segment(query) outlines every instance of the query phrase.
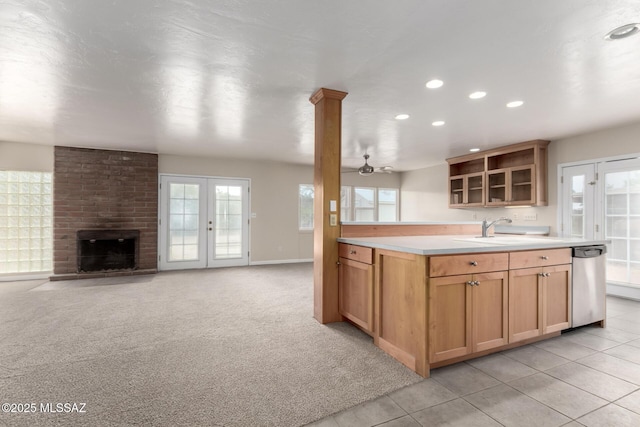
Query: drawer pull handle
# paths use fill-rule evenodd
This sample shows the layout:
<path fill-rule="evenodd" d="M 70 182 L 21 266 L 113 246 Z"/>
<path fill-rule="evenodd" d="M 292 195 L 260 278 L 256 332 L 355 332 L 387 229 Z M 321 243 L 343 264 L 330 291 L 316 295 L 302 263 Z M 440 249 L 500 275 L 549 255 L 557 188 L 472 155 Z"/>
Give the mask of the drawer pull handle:
<path fill-rule="evenodd" d="M 356 254 L 356 251 L 354 250 L 350 250 L 350 252 L 349 253 L 353 255 L 354 254 Z"/>
<path fill-rule="evenodd" d="M 477 261 L 471 261 L 470 264 L 472 266 L 476 266 L 478 265 Z"/>
<path fill-rule="evenodd" d="M 550 277 L 551 273 L 546 272 L 548 273 L 539 273 L 537 274 L 541 277 Z"/>
<path fill-rule="evenodd" d="M 548 256 L 541 256 L 541 259 L 544 260 L 548 260 Z"/>

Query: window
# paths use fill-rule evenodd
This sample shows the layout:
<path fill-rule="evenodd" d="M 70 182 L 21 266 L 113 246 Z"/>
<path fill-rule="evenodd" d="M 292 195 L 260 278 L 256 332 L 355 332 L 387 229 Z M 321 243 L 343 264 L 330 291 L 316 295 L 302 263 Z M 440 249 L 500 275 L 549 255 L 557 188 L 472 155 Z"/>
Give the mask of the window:
<path fill-rule="evenodd" d="M 371 222 L 376 221 L 375 217 L 376 209 L 375 211 L 376 201 L 376 189 L 372 188 L 354 187 L 354 222 Z"/>
<path fill-rule="evenodd" d="M 299 184 L 299 230 L 313 230 L 314 214 L 314 186 L 307 184 Z"/>
<path fill-rule="evenodd" d="M 39 172 L 5 171 L 0 171 L 0 274 L 25 273 L 51 271 L 52 267 L 52 174 Z"/>
<path fill-rule="evenodd" d="M 341 203 L 340 201 L 341 213 L 340 218 L 342 222 L 351 221 L 351 210 L 352 206 L 351 199 L 351 186 L 342 186 L 341 189 Z"/>
<path fill-rule="evenodd" d="M 340 221 L 345 222 L 394 222 L 399 220 L 399 189 L 390 188 L 360 187 L 342 186 L 340 197 Z M 313 185 L 301 184 L 299 194 L 299 230 L 313 230 L 313 199 L 314 189 Z"/>
<path fill-rule="evenodd" d="M 396 189 L 378 188 L 378 222 L 395 222 L 398 218 L 398 190 Z"/>

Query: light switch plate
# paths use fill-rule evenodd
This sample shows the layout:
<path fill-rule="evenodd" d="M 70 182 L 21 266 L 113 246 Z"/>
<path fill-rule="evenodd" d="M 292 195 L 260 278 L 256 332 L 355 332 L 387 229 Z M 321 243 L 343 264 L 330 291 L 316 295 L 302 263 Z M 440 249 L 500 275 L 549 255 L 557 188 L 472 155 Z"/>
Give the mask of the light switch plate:
<path fill-rule="evenodd" d="M 337 210 L 337 204 L 336 200 L 330 200 L 330 212 L 336 212 Z"/>
<path fill-rule="evenodd" d="M 337 226 L 337 214 L 330 214 L 330 226 Z"/>
<path fill-rule="evenodd" d="M 533 213 L 535 214 L 527 214 L 523 215 L 523 219 L 526 221 L 536 221 L 537 219 L 537 214 Z"/>

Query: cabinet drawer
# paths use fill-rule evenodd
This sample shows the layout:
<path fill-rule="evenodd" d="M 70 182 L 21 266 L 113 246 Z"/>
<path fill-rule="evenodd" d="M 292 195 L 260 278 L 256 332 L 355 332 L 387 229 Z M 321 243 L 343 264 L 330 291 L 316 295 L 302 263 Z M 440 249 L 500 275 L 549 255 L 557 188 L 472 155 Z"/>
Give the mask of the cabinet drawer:
<path fill-rule="evenodd" d="M 432 277 L 446 276 L 463 274 L 499 271 L 507 270 L 509 263 L 509 255 L 505 253 L 485 254 L 472 254 L 430 257 L 429 275 Z"/>
<path fill-rule="evenodd" d="M 345 258 L 361 262 L 368 264 L 373 264 L 373 249 L 366 247 L 341 243 L 339 245 L 339 257 Z"/>
<path fill-rule="evenodd" d="M 510 269 L 516 269 L 536 267 L 541 267 L 553 265 L 567 264 L 571 263 L 571 248 L 562 248 L 558 249 L 547 249 L 530 251 L 514 252 L 510 253 L 509 266 Z"/>

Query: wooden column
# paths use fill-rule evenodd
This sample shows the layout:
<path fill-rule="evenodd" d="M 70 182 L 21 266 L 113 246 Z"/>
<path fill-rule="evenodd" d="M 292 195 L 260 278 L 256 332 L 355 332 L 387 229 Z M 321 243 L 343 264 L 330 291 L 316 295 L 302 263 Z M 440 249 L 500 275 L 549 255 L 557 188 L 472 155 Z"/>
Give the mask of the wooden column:
<path fill-rule="evenodd" d="M 323 324 L 342 320 L 338 307 L 338 244 L 336 239 L 340 236 L 340 180 L 341 158 L 341 104 L 347 93 L 339 91 L 321 88 L 312 95 L 310 100 L 315 106 L 315 138 L 314 199 L 314 317 Z"/>

